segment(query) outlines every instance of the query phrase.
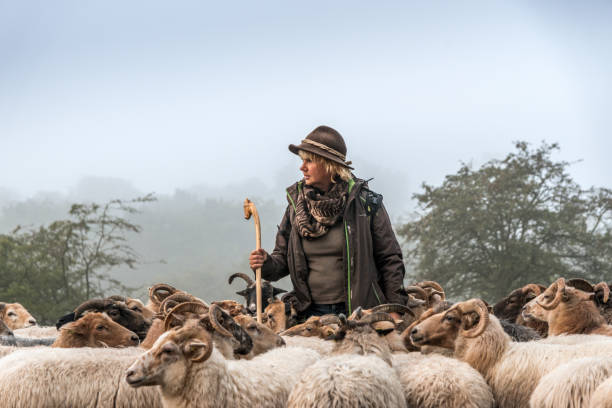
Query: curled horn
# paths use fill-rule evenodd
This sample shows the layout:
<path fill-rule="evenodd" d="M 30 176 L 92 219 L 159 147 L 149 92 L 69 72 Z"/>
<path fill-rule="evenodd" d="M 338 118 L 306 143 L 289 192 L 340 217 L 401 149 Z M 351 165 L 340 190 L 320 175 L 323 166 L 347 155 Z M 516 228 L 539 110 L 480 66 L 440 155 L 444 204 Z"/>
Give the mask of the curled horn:
<path fill-rule="evenodd" d="M 385 304 L 381 305 L 373 307 L 375 308 L 370 309 L 371 313 L 381 312 L 390 313 L 398 313 L 402 314 L 407 313 L 415 317 L 416 317 L 415 313 L 409 308 L 403 305 L 399 304 Z"/>
<path fill-rule="evenodd" d="M 342 325 L 341 319 L 336 315 L 331 314 L 329 315 L 325 315 L 320 317 L 319 321 L 321 325 L 329 325 L 331 324 Z"/>
<path fill-rule="evenodd" d="M 358 306 L 349 317 L 349 319 L 356 320 L 358 320 L 362 318 L 363 316 L 363 310 L 361 306 Z"/>
<path fill-rule="evenodd" d="M 426 291 L 422 288 L 418 286 L 406 286 L 405 290 L 407 294 L 412 294 L 410 293 L 418 294 L 421 299 L 426 301 L 428 300 L 428 296 Z"/>
<path fill-rule="evenodd" d="M 444 294 L 444 290 L 437 282 L 433 281 L 423 281 L 416 284 L 416 285 L 424 289 L 429 288 L 431 288 Z"/>
<path fill-rule="evenodd" d="M 224 327 L 218 322 L 217 314 L 221 315 L 225 314 L 223 310 L 218 304 L 212 304 L 209 311 L 210 320 L 211 324 L 215 330 L 225 337 L 233 337 L 233 335 Z M 229 315 L 223 317 L 232 319 Z"/>
<path fill-rule="evenodd" d="M 565 283 L 566 286 L 571 286 L 577 289 L 587 292 L 595 292 L 594 288 L 592 284 L 586 280 L 581 278 L 574 278 L 567 280 Z"/>
<path fill-rule="evenodd" d="M 371 324 L 382 321 L 388 321 L 394 324 L 395 324 L 395 321 L 392 316 L 387 313 L 380 312 L 376 312 L 364 317 L 360 322 L 360 323 Z"/>
<path fill-rule="evenodd" d="M 522 289 L 522 292 L 525 294 L 530 291 L 534 293 L 533 294 L 537 296 L 537 295 L 541 294 L 542 290 L 541 289 L 538 285 L 531 283 L 533 284 L 529 284 L 525 285 Z"/>
<path fill-rule="evenodd" d="M 181 320 L 177 318 L 176 319 L 175 315 L 182 315 L 186 313 L 192 313 L 198 315 L 206 314 L 208 312 L 208 308 L 204 305 L 198 302 L 184 302 L 170 309 L 168 313 L 164 319 L 164 325 L 165 331 L 170 330 L 175 320 Z"/>
<path fill-rule="evenodd" d="M 436 313 L 433 309 L 428 309 L 405 329 L 403 333 L 407 333 L 409 334 L 414 327 Z"/>
<path fill-rule="evenodd" d="M 231 275 L 228 280 L 228 284 L 230 284 L 231 285 L 233 281 L 236 277 L 239 277 L 245 280 L 249 286 L 254 284 L 254 282 L 251 277 L 243 273 L 235 273 Z"/>
<path fill-rule="evenodd" d="M 177 289 L 170 285 L 166 284 L 159 284 L 152 286 L 149 290 L 149 298 L 152 303 L 158 305 L 167 297 L 177 292 Z"/>
<path fill-rule="evenodd" d="M 182 303 L 191 302 L 196 303 L 200 303 L 192 295 L 182 292 L 177 292 L 165 298 L 161 303 L 159 307 L 160 314 L 165 316 L 169 313 L 170 309 Z"/>
<path fill-rule="evenodd" d="M 610 293 L 610 289 L 607 283 L 605 282 L 601 282 L 597 284 L 596 284 L 593 289 L 596 294 L 601 291 L 602 291 L 602 295 L 601 300 L 604 304 L 608 302 L 609 297 Z"/>
<path fill-rule="evenodd" d="M 117 301 L 127 303 L 128 299 L 127 297 L 119 295 L 114 295 L 107 297 L 106 300 Z"/>
<path fill-rule="evenodd" d="M 74 310 L 75 318 L 81 317 L 82 314 L 87 311 L 92 310 L 98 311 L 102 311 L 106 305 L 106 301 L 103 299 L 92 299 L 85 302 L 80 305 Z"/>
<path fill-rule="evenodd" d="M 540 302 L 540 300 L 536 300 L 536 303 L 544 309 L 549 310 L 555 309 L 559 304 L 565 291 L 565 282 L 564 278 L 560 278 L 550 286 L 553 288 L 555 295 L 554 299 L 551 302 L 547 303 Z"/>
<path fill-rule="evenodd" d="M 479 318 L 479 322 L 474 328 L 467 330 L 462 329 L 462 335 L 467 338 L 473 338 L 479 336 L 486 328 L 488 324 L 489 320 L 489 312 L 486 304 L 482 300 L 478 299 L 472 299 L 465 302 L 457 304 L 457 308 L 460 310 L 463 315 L 474 312 L 478 314 Z"/>

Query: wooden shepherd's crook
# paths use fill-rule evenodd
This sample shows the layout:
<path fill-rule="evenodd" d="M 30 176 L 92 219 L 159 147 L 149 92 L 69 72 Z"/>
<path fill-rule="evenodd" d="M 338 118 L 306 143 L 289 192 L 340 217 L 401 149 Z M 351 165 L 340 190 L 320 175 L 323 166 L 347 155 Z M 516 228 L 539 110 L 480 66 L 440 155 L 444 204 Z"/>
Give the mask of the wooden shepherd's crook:
<path fill-rule="evenodd" d="M 260 221 L 257 210 L 253 202 L 252 203 L 247 197 L 244 202 L 244 211 L 245 219 L 250 219 L 251 215 L 253 215 L 255 224 L 256 236 L 256 248 L 258 251 L 261 247 L 261 234 Z M 261 280 L 261 268 L 257 268 L 256 273 L 256 291 L 257 313 L 257 322 L 262 324 L 262 303 Z"/>

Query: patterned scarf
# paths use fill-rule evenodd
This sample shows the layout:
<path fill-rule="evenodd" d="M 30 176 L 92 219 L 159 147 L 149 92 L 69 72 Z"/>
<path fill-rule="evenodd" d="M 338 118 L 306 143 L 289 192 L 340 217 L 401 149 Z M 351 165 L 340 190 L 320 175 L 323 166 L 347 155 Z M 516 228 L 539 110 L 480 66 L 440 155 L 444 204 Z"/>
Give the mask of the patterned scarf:
<path fill-rule="evenodd" d="M 310 186 L 304 185 L 298 195 L 296 206 L 296 219 L 298 231 L 302 237 L 309 239 L 317 238 L 326 234 L 329 229 L 339 221 L 343 214 L 348 195 L 348 183 L 344 181 L 339 181 L 331 185 L 331 189 L 324 195 L 317 189 Z"/>

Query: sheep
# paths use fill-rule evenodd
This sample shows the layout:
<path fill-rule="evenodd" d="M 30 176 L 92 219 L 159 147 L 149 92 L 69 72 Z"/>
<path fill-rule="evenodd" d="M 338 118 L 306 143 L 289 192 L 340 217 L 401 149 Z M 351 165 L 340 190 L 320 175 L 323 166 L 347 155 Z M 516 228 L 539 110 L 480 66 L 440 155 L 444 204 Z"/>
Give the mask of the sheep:
<path fill-rule="evenodd" d="M 527 320 L 522 316 L 521 311 L 522 307 L 541 293 L 546 290 L 545 286 L 538 284 L 529 284 L 514 290 L 504 298 L 497 302 L 493 307 L 493 312 L 501 321 L 504 320 L 511 322 L 520 324 L 531 328 L 538 332 L 541 337 L 546 337 L 548 330 L 548 326 L 546 322 L 529 319 Z"/>
<path fill-rule="evenodd" d="M 247 288 L 236 292 L 239 295 L 245 297 L 247 310 L 253 315 L 257 313 L 256 285 L 252 278 L 243 273 L 234 273 L 229 278 L 227 283 L 231 285 L 236 276 L 242 278 L 247 284 Z M 268 299 L 275 298 L 278 294 L 287 292 L 286 290 L 274 287 L 269 281 L 262 280 L 261 289 L 262 309 L 265 309 L 268 305 Z"/>
<path fill-rule="evenodd" d="M 592 394 L 600 384 L 612 375 L 612 358 L 588 357 L 573 360 L 561 365 L 542 377 L 533 392 L 528 404 L 532 408 L 555 408 L 559 407 L 578 408 L 588 406 Z"/>
<path fill-rule="evenodd" d="M 282 300 L 270 298 L 264 312 L 265 324 L 276 333 L 280 333 L 296 325 L 298 320 L 298 312 L 292 304 L 283 302 Z"/>
<path fill-rule="evenodd" d="M 612 377 L 609 377 L 598 386 L 592 394 L 590 400 L 589 408 L 612 408 Z"/>
<path fill-rule="evenodd" d="M 122 349 L 91 348 L 69 349 L 60 349 L 38 348 L 27 350 L 18 350 L 0 359 L 0 403 L 3 407 L 20 408 L 90 407 L 101 408 L 162 408 L 161 396 L 156 388 L 134 389 L 123 380 L 125 370 L 142 354 L 143 349 L 130 347 Z"/>
<path fill-rule="evenodd" d="M 82 347 L 112 347 L 135 346 L 139 344 L 139 339 L 136 334 L 110 319 L 107 315 L 100 313 L 93 312 L 87 314 L 78 320 L 74 322 L 69 323 L 62 327 L 59 335 L 51 347 L 61 348 Z"/>
<path fill-rule="evenodd" d="M 196 407 L 200 408 L 213 407 L 234 407 L 238 408 L 265 407 L 285 407 L 289 393 L 294 386 L 303 370 L 320 358 L 319 354 L 312 350 L 290 347 L 276 348 L 251 360 L 227 361 L 213 345 L 211 334 L 199 324 L 191 322 L 183 327 L 166 332 L 157 341 L 152 348 L 136 360 L 125 373 L 126 382 L 134 387 L 159 385 L 164 407 Z"/>
<path fill-rule="evenodd" d="M 596 295 L 566 285 L 564 278 L 560 278 L 548 288 L 544 292 L 524 306 L 522 313 L 547 322 L 549 327 L 548 335 L 571 334 L 600 334 L 612 336 L 612 326 L 606 324 L 605 320 L 597 308 L 593 300 Z"/>
<path fill-rule="evenodd" d="M 608 336 L 592 334 L 577 334 L 569 335 L 563 334 L 556 336 L 550 336 L 544 339 L 538 340 L 538 343 L 543 344 L 564 344 L 571 345 L 592 342 L 612 341 L 612 337 Z"/>
<path fill-rule="evenodd" d="M 33 317 L 20 303 L 8 303 L 0 302 L 0 318 L 6 325 L 11 330 L 33 326 L 37 324 L 36 320 Z"/>
<path fill-rule="evenodd" d="M 587 343 L 574 345 L 543 344 L 536 341 L 521 343 L 511 342 L 510 338 L 503 330 L 497 318 L 493 315 L 489 315 L 486 304 L 477 298 L 466 302 L 458 303 L 442 314 L 434 315 L 415 326 L 415 332 L 411 335 L 412 341 L 421 344 L 427 344 L 430 340 L 451 345 L 455 358 L 468 363 L 482 374 L 492 389 L 495 399 L 501 408 L 508 407 L 523 407 L 527 406 L 530 395 L 542 376 L 561 364 L 578 357 L 599 356 L 612 357 L 612 343 L 608 341 Z"/>
<path fill-rule="evenodd" d="M 393 366 L 397 372 L 408 407 L 435 408 L 492 408 L 495 404 L 492 392 L 483 377 L 474 369 L 466 363 L 451 358 L 436 354 L 426 355 L 417 352 L 393 354 Z"/>
<path fill-rule="evenodd" d="M 318 337 L 322 339 L 330 339 L 333 335 L 337 326 L 330 324 L 331 323 L 325 320 L 331 315 L 325 315 L 323 316 L 311 316 L 303 323 L 295 325 L 280 333 L 281 336 L 291 336 L 314 337 Z"/>
<path fill-rule="evenodd" d="M 211 305 L 210 309 L 206 309 L 206 307 L 198 302 L 186 302 L 173 307 L 168 313 L 164 321 L 165 332 L 173 328 L 177 328 L 195 321 L 200 321 L 210 332 L 214 342 L 215 346 L 226 359 L 235 359 L 247 356 L 253 348 L 253 341 L 246 331 L 237 323 L 233 319 L 227 312 L 217 305 Z"/>
<path fill-rule="evenodd" d="M 61 326 L 71 321 L 77 320 L 87 313 L 94 312 L 106 313 L 111 319 L 137 334 L 140 340 L 144 340 L 151 323 L 146 320 L 141 313 L 137 313 L 129 309 L 124 302 L 110 299 L 92 299 L 83 303 L 74 310 L 74 312 L 60 318 L 56 326 L 59 330 Z"/>
<path fill-rule="evenodd" d="M 368 407 L 375 408 L 398 407 L 407 407 L 406 403 L 398 377 L 394 369 L 379 358 L 373 355 L 363 356 L 357 355 L 325 357 L 306 369 L 299 380 L 290 393 L 287 403 L 288 408 L 349 407 Z"/>
<path fill-rule="evenodd" d="M 154 312 L 148 308 L 146 308 L 144 304 L 141 300 L 134 298 L 126 297 L 117 295 L 113 295 L 105 298 L 109 300 L 114 300 L 124 302 L 129 309 L 137 313 L 141 314 L 146 321 L 151 324 L 154 314 Z"/>
<path fill-rule="evenodd" d="M 245 355 L 235 355 L 236 357 L 249 359 L 266 352 L 276 347 L 285 346 L 285 342 L 281 336 L 275 333 L 269 327 L 257 322 L 252 316 L 242 314 L 234 317 L 234 321 L 240 325 L 246 332 L 252 340 L 253 346 L 250 352 Z"/>

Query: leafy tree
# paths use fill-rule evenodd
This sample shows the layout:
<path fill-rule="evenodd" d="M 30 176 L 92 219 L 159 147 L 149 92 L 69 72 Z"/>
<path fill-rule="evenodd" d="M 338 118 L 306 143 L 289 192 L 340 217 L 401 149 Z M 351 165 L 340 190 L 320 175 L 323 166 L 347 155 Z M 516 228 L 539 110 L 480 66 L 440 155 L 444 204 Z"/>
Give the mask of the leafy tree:
<path fill-rule="evenodd" d="M 132 290 L 109 276 L 110 269 L 124 265 L 133 268 L 138 261 L 138 256 L 127 243 L 126 234 L 140 232 L 142 228 L 123 217 L 138 212 L 136 205 L 155 200 L 151 195 L 128 201 L 114 200 L 103 205 L 93 204 L 74 204 L 70 209 L 68 219 L 56 221 L 36 229 L 18 227 L 10 234 L 0 236 L 0 298 L 4 301 L 20 301 L 41 323 L 52 324 L 57 318 L 87 299 L 103 296 L 112 291 L 127 294 Z"/>
<path fill-rule="evenodd" d="M 558 145 L 545 143 L 533 150 L 526 142 L 516 142 L 516 151 L 509 154 L 502 160 L 491 160 L 477 170 L 464 163 L 456 174 L 448 175 L 440 187 L 423 184 L 423 192 L 414 195 L 420 206 L 420 216 L 416 221 L 403 224 L 397 231 L 407 241 L 409 259 L 413 264 L 416 280 L 432 279 L 440 282 L 454 297 L 481 297 L 493 302 L 513 289 L 528 283 L 547 284 L 559 277 L 582 277 L 595 282 L 612 278 L 612 190 L 605 188 L 582 189 L 568 174 L 569 162 L 552 160 L 552 153 L 559 149 Z"/>

